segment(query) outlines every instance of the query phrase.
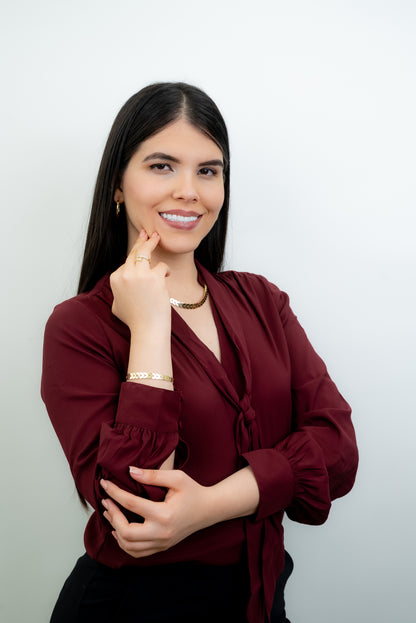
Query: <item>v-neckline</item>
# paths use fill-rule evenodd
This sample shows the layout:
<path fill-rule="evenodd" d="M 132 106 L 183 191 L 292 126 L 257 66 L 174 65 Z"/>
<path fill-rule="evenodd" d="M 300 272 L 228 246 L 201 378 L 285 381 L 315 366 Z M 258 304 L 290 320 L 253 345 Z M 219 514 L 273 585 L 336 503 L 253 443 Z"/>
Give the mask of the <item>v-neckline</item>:
<path fill-rule="evenodd" d="M 209 298 L 221 348 L 220 332 L 225 331 L 235 349 L 238 362 L 243 378 L 244 394 L 251 394 L 251 368 L 244 334 L 234 309 L 230 305 L 230 294 L 218 279 L 198 263 L 198 274 L 202 277 L 202 281 L 208 285 Z M 241 399 L 231 380 L 223 363 L 224 359 L 222 352 L 220 362 L 211 350 L 196 334 L 176 310 L 172 307 L 172 334 L 185 346 L 192 356 L 196 358 L 213 381 L 221 388 L 223 392 L 237 402 Z"/>
<path fill-rule="evenodd" d="M 220 345 L 220 355 L 221 359 L 218 359 L 214 353 L 198 336 L 192 328 L 180 314 L 172 307 L 172 334 L 183 342 L 194 355 L 199 359 L 204 362 L 204 365 L 214 365 L 225 371 L 223 364 L 223 354 L 221 348 L 221 342 L 220 335 L 221 327 L 219 327 L 220 319 L 214 308 L 214 304 L 210 302 L 216 328 Z"/>
<path fill-rule="evenodd" d="M 218 316 L 216 309 L 210 296 L 206 303 L 211 304 L 211 309 L 215 326 L 217 331 L 220 351 L 220 359 L 218 359 L 214 352 L 208 347 L 176 309 L 172 305 L 172 331 L 175 335 L 181 331 L 187 332 L 193 343 L 199 345 L 197 346 L 205 350 L 211 355 L 216 364 L 223 366 L 222 359 L 223 361 L 223 356 L 221 344 L 219 324 L 221 321 Z"/>
<path fill-rule="evenodd" d="M 211 306 L 211 310 L 218 337 L 220 352 L 220 359 L 218 359 L 214 352 L 201 340 L 192 328 L 175 308 L 174 306 L 171 307 L 172 311 L 172 331 L 174 332 L 175 325 L 182 326 L 183 330 L 187 331 L 188 335 L 193 343 L 204 350 L 209 357 L 210 355 L 216 365 L 223 367 L 223 356 L 220 337 L 223 329 L 222 322 L 215 304 L 215 300 L 208 288 L 208 298 L 205 304 L 209 304 Z M 198 269 L 197 276 L 198 280 L 201 286 L 206 285 L 206 279 L 202 276 L 200 268 L 202 268 L 198 263 L 197 268 Z"/>

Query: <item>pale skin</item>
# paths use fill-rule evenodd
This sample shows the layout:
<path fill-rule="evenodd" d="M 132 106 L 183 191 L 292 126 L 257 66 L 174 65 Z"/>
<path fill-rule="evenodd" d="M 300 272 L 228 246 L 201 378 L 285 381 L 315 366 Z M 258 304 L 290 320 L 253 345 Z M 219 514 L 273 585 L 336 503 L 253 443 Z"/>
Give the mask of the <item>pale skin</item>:
<path fill-rule="evenodd" d="M 157 371 L 172 377 L 171 338 L 171 314 L 170 297 L 191 302 L 197 301 L 203 296 L 194 261 L 194 250 L 213 226 L 223 203 L 222 153 L 214 142 L 183 119 L 179 119 L 142 143 L 130 161 L 114 196 L 115 201 L 125 204 L 128 227 L 128 256 L 126 262 L 111 275 L 110 282 L 114 297 L 112 312 L 129 327 L 131 335 L 128 371 Z M 112 533 L 121 548 L 135 558 L 144 557 L 168 549 L 193 533 L 216 523 L 256 513 L 259 502 L 259 489 L 251 467 L 245 467 L 212 486 L 202 486 L 181 470 L 173 469 L 174 457 L 174 453 L 156 470 L 142 469 L 138 466 L 130 466 L 130 477 L 138 482 L 168 488 L 163 502 L 154 502 L 125 491 L 108 481 L 100 480 L 108 497 L 103 501 L 104 515 L 114 529 Z M 202 306 L 194 310 L 176 309 L 203 343 L 220 359 L 221 355 L 216 327 L 209 300 Z M 175 212 L 197 215 L 197 223 L 189 228 L 174 227 L 162 215 Z M 130 523 L 114 501 L 144 518 L 144 523 Z M 173 391 L 173 384 L 165 381 L 145 379 L 138 382 Z M 151 260 L 135 261 L 139 254 Z"/>

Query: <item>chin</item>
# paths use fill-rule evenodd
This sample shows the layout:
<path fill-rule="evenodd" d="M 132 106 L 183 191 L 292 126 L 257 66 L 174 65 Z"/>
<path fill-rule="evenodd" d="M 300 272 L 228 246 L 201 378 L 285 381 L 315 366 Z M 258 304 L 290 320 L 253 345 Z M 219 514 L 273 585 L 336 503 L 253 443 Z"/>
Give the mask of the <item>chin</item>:
<path fill-rule="evenodd" d="M 191 246 L 179 246 L 171 245 L 167 246 L 161 245 L 161 249 L 166 253 L 172 255 L 184 255 L 193 254 L 195 251 L 198 245 L 190 247 Z"/>
<path fill-rule="evenodd" d="M 159 245 L 161 249 L 165 252 L 173 255 L 194 253 L 201 241 L 200 239 L 196 240 L 188 240 L 178 241 L 167 240 L 162 237 Z"/>

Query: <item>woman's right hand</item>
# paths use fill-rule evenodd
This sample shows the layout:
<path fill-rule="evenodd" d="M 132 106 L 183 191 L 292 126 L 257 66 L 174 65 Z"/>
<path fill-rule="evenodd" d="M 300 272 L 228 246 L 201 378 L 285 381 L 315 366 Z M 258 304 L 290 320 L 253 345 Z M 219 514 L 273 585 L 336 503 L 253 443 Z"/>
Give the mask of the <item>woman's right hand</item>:
<path fill-rule="evenodd" d="M 130 328 L 131 333 L 138 333 L 144 335 L 155 332 L 170 333 L 171 313 L 168 290 L 166 284 L 166 278 L 169 274 L 169 267 L 161 261 L 153 267 L 145 258 L 136 262 L 136 256 L 143 256 L 151 259 L 151 254 L 159 243 L 160 237 L 155 231 L 150 237 L 142 229 L 124 264 L 111 274 L 110 283 L 114 298 L 112 312 Z"/>

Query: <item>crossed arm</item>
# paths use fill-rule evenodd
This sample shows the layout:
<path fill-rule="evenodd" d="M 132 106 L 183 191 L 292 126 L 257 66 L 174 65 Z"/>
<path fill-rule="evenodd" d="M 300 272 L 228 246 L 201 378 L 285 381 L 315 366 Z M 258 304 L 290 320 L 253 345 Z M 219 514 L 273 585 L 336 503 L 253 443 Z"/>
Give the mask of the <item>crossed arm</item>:
<path fill-rule="evenodd" d="M 165 499 L 159 503 L 135 495 L 125 491 L 108 481 L 101 480 L 101 485 L 109 497 L 102 502 L 105 509 L 104 516 L 114 528 L 112 533 L 121 548 L 135 558 L 143 557 L 168 549 L 191 534 L 219 522 L 255 513 L 259 502 L 259 490 L 251 467 L 245 467 L 213 486 L 202 486 L 182 471 L 178 470 L 146 470 L 130 467 L 130 474 L 133 479 L 143 484 L 168 488 Z M 123 507 L 143 517 L 145 523 L 130 523 L 114 501 L 118 502 Z"/>

